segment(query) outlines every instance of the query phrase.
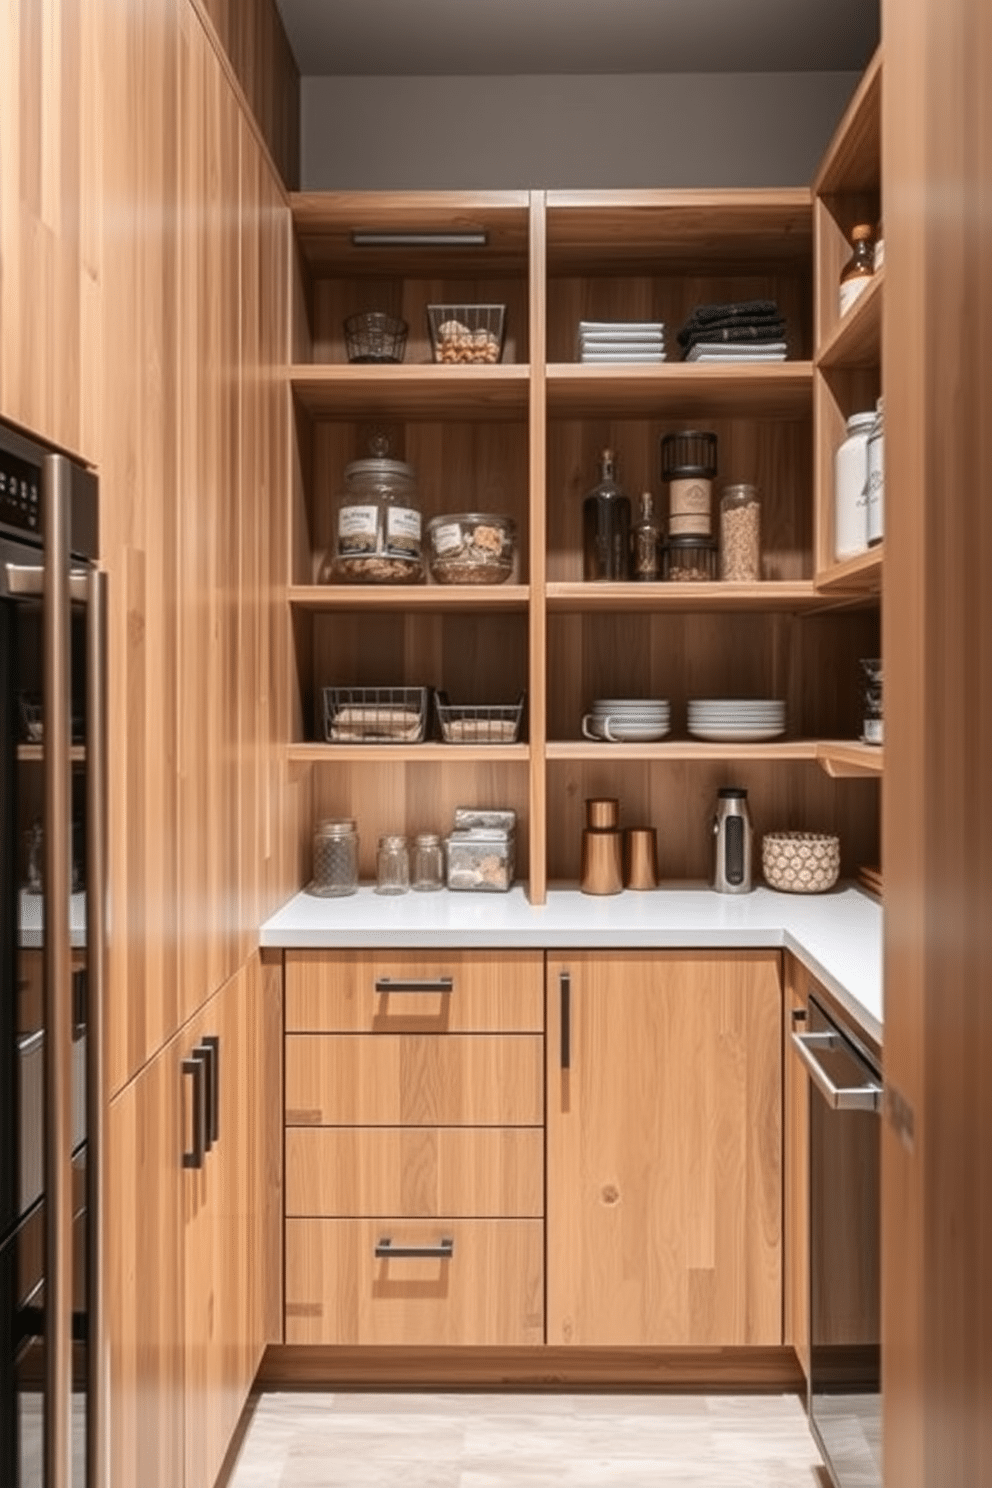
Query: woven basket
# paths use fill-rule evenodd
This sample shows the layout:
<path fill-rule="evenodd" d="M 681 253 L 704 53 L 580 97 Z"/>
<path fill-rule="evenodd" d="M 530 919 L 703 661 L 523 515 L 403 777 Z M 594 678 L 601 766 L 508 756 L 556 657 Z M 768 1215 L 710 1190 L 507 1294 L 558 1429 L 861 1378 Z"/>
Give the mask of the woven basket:
<path fill-rule="evenodd" d="M 807 832 L 776 832 L 763 835 L 762 844 L 762 870 L 765 881 L 772 889 L 794 893 L 820 893 L 831 889 L 837 881 L 840 865 L 840 842 L 837 836 Z"/>

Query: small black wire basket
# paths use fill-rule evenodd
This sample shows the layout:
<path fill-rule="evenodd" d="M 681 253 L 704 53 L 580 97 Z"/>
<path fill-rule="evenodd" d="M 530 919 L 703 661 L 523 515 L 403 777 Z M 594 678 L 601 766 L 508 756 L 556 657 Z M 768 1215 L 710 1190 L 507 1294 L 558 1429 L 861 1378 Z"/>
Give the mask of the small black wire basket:
<path fill-rule="evenodd" d="M 408 330 L 407 322 L 383 312 L 365 311 L 349 316 L 344 322 L 347 357 L 350 363 L 401 363 L 404 357 Z"/>

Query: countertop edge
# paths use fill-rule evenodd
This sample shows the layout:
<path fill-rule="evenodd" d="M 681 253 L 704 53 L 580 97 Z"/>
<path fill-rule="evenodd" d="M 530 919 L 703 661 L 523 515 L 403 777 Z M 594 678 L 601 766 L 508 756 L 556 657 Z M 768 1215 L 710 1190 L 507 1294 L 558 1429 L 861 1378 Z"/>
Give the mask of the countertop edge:
<path fill-rule="evenodd" d="M 756 887 L 749 895 L 719 895 L 702 885 L 677 885 L 646 893 L 595 898 L 570 887 L 550 889 L 545 905 L 531 906 L 520 885 L 501 895 L 443 893 L 382 899 L 368 887 L 345 899 L 319 899 L 301 890 L 262 924 L 258 936 L 262 949 L 485 949 L 508 950 L 774 949 L 790 951 L 876 1044 L 882 1044 L 882 905 L 856 885 L 845 884 L 825 895 L 795 896 Z"/>

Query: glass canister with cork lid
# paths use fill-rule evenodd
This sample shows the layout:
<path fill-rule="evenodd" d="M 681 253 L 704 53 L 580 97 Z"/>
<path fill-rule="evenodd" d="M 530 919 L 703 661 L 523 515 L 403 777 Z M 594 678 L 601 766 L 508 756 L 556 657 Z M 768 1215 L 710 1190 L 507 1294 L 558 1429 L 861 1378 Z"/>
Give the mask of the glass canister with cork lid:
<path fill-rule="evenodd" d="M 371 441 L 371 456 L 350 463 L 344 471 L 344 485 L 336 501 L 332 579 L 339 582 L 406 584 L 423 582 L 422 516 L 414 469 L 405 462 L 389 458 L 389 441 L 381 434 Z"/>

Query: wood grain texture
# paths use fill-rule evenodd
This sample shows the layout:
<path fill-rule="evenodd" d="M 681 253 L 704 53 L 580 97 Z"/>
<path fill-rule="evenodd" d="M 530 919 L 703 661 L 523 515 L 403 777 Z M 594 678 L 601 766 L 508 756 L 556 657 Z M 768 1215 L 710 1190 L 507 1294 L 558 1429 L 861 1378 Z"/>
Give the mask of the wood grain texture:
<path fill-rule="evenodd" d="M 285 187 L 291 190 L 298 186 L 300 165 L 300 75 L 275 0 L 193 0 L 194 4 L 208 15 L 226 52 Z"/>
<path fill-rule="evenodd" d="M 402 1034 L 346 1035 L 289 1034 L 286 1040 L 285 1073 L 286 1120 L 289 1125 L 540 1125 L 543 1118 L 543 1038 L 527 1034 L 469 1035 Z"/>
<path fill-rule="evenodd" d="M 562 1389 L 669 1392 L 684 1394 L 687 1390 L 800 1391 L 803 1382 L 793 1348 L 676 1349 L 662 1348 L 570 1348 L 546 1345 L 538 1351 L 531 1348 L 401 1347 L 286 1346 L 268 1348 L 258 1375 L 259 1387 L 271 1389 L 301 1388 L 438 1389 L 482 1388 L 558 1392 Z"/>
<path fill-rule="evenodd" d="M 547 1337 L 549 1344 L 694 1346 L 779 1344 L 782 1339 L 782 1166 L 780 957 L 775 953 L 732 955 L 697 953 L 586 953 L 548 956 Z M 562 1057 L 562 975 L 570 980 L 570 1059 L 566 1068 Z"/>
<path fill-rule="evenodd" d="M 543 1128 L 289 1128 L 286 1132 L 286 1213 L 288 1217 L 363 1217 L 395 1215 L 409 1217 L 539 1217 L 543 1214 L 544 1172 Z"/>
<path fill-rule="evenodd" d="M 544 952 L 431 952 L 410 950 L 394 955 L 376 951 L 285 951 L 285 1015 L 287 1032 L 449 1032 L 542 1031 L 543 1025 Z M 436 982 L 450 978 L 451 990 L 400 991 L 376 990 L 383 980 L 400 983 L 410 981 Z"/>
<path fill-rule="evenodd" d="M 784 1159 L 784 1327 L 784 1342 L 792 1345 L 805 1375 L 809 1374 L 810 1336 L 809 1241 L 809 1081 L 792 1048 L 791 1034 L 805 1027 L 808 975 L 792 954 L 786 954 L 784 961 L 783 1076 Z"/>
<path fill-rule="evenodd" d="M 992 605 L 988 580 L 992 535 L 987 497 L 992 441 L 988 410 L 991 322 L 987 267 L 991 249 L 992 117 L 985 78 L 992 61 L 992 18 L 980 0 L 956 0 L 940 7 L 916 2 L 882 7 L 886 50 L 883 102 L 883 158 L 888 250 L 883 353 L 894 487 L 900 493 L 886 537 L 885 630 L 887 751 L 883 825 L 886 919 L 885 1079 L 889 1094 L 883 1141 L 883 1392 L 887 1484 L 965 1486 L 992 1472 L 992 1295 L 987 1278 L 988 1235 L 992 1232 L 992 1090 L 987 1073 L 992 1041 L 992 968 L 988 908 L 992 891 L 991 821 L 984 772 L 992 745 L 988 660 Z M 919 802 L 911 820 L 899 819 L 898 801 Z M 954 553 L 946 535 L 965 534 L 964 547 Z M 896 1121 L 908 1109 L 914 1118 L 911 1134 Z"/>
<path fill-rule="evenodd" d="M 286 1226 L 286 1337 L 289 1344 L 518 1345 L 544 1342 L 543 1226 L 539 1220 L 466 1220 L 420 1221 L 393 1217 L 373 1220 L 288 1220 Z M 375 1259 L 375 1246 L 386 1235 L 397 1245 L 435 1246 L 446 1236 L 455 1242 L 451 1259 Z"/>
<path fill-rule="evenodd" d="M 150 1488 L 175 1488 L 184 1476 L 184 1284 L 178 1144 L 184 1129 L 182 1109 L 183 1085 L 175 1052 L 169 1048 L 110 1105 L 106 1123 L 107 1199 L 113 1218 L 105 1227 L 108 1324 L 110 1339 L 110 1483 L 140 1483 Z"/>

